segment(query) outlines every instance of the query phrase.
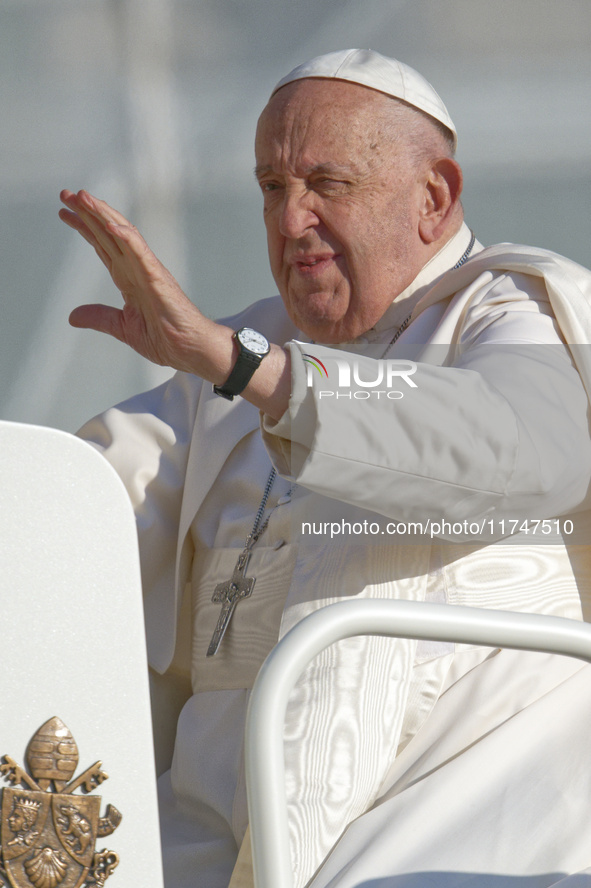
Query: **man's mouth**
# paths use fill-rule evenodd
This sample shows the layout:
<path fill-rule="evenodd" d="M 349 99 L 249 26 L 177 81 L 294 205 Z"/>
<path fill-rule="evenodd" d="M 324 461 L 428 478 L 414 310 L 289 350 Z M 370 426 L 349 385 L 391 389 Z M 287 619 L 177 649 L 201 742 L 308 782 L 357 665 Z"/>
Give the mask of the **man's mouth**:
<path fill-rule="evenodd" d="M 316 254 L 295 256 L 291 261 L 291 265 L 300 273 L 304 275 L 314 275 L 324 271 L 333 263 L 338 254 L 327 253 L 325 254 Z"/>

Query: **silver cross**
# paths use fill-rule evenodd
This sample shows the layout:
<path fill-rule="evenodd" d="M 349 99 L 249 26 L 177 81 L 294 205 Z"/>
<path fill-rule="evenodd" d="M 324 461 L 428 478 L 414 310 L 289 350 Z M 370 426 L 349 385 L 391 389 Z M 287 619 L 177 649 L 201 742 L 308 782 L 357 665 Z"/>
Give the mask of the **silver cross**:
<path fill-rule="evenodd" d="M 222 602 L 222 608 L 207 653 L 208 657 L 215 655 L 218 649 L 238 603 L 238 602 L 251 596 L 257 578 L 244 576 L 250 556 L 249 550 L 244 550 L 239 557 L 231 579 L 216 586 L 211 601 L 217 603 Z"/>

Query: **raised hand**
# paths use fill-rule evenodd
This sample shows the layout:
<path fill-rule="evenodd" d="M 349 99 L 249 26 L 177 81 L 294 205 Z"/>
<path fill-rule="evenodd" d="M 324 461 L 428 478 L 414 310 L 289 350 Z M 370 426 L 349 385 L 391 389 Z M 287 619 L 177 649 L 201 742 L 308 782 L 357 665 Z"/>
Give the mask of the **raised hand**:
<path fill-rule="evenodd" d="M 59 214 L 62 221 L 81 234 L 94 248 L 122 295 L 124 304 L 121 309 L 100 304 L 79 306 L 69 315 L 72 326 L 91 329 L 111 335 L 155 363 L 192 373 L 218 385 L 226 380 L 236 360 L 237 349 L 233 340 L 233 330 L 206 318 L 187 297 L 175 279 L 156 257 L 135 227 L 109 205 L 84 191 L 76 193 L 64 189 L 60 196 L 67 209 L 61 209 Z M 270 352 L 243 393 L 243 397 L 274 418 L 278 420 L 287 408 L 291 386 L 289 352 L 273 344 Z"/>
<path fill-rule="evenodd" d="M 201 366 L 201 347 L 219 326 L 206 318 L 186 296 L 175 279 L 152 252 L 138 230 L 113 208 L 84 191 L 76 193 L 64 189 L 59 196 L 67 208 L 59 211 L 60 218 L 89 242 L 108 270 L 124 301 L 122 309 L 101 305 L 81 305 L 70 314 L 70 322 L 73 326 L 92 329 L 112 335 L 155 363 L 207 376 L 207 361 Z"/>

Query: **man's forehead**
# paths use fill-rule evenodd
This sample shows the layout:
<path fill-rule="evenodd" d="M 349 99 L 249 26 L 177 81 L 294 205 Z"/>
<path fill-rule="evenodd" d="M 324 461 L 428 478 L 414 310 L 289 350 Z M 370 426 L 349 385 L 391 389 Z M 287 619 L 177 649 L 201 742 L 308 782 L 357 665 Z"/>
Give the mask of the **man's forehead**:
<path fill-rule="evenodd" d="M 298 159 L 298 166 L 307 172 L 335 173 L 355 168 L 365 150 L 376 138 L 382 119 L 387 120 L 389 115 L 380 113 L 380 105 L 395 101 L 358 85 L 332 81 L 301 80 L 287 86 L 273 97 L 261 115 L 257 132 L 256 150 L 258 174 L 271 162 L 269 158 L 277 154 L 287 161 Z"/>
<path fill-rule="evenodd" d="M 359 166 L 351 159 L 347 158 L 347 161 L 341 163 L 335 160 L 317 161 L 311 158 L 297 158 L 297 165 L 300 172 L 308 176 L 313 175 L 325 175 L 335 177 L 349 174 L 356 171 Z M 275 164 L 262 162 L 256 164 L 254 171 L 257 178 L 262 178 L 267 174 L 275 171 Z"/>
<path fill-rule="evenodd" d="M 272 94 L 261 116 L 267 112 L 283 114 L 287 114 L 294 107 L 300 108 L 305 107 L 305 103 L 309 101 L 311 110 L 313 105 L 321 104 L 349 106 L 354 110 L 370 106 L 382 105 L 386 106 L 390 102 L 396 101 L 390 97 L 363 85 L 340 80 L 325 78 L 302 78 L 287 84 Z"/>
<path fill-rule="evenodd" d="M 316 126 L 327 133 L 341 131 L 344 136 L 353 127 L 359 126 L 366 129 L 383 117 L 387 117 L 394 99 L 360 85 L 340 81 L 317 79 L 303 79 L 287 85 L 272 96 L 259 119 L 259 130 L 273 131 L 279 134 L 287 131 L 296 133 L 300 127 Z"/>

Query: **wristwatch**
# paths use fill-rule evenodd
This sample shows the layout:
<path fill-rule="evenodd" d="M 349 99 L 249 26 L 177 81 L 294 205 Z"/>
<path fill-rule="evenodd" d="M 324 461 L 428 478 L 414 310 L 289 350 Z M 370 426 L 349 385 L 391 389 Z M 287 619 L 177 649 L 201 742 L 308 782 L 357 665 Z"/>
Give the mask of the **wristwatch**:
<path fill-rule="evenodd" d="M 226 381 L 221 386 L 213 385 L 213 392 L 229 400 L 244 390 L 263 359 L 270 352 L 270 344 L 264 335 L 249 327 L 243 327 L 234 333 L 233 337 L 238 345 L 239 351 L 238 358 Z"/>

